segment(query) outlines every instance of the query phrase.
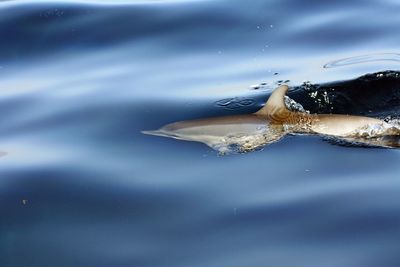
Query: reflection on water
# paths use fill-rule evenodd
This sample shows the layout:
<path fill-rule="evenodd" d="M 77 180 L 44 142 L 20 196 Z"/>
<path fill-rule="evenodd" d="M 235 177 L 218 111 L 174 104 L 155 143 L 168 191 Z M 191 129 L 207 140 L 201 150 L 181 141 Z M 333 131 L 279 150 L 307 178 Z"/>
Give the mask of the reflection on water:
<path fill-rule="evenodd" d="M 184 1 L 96 1 L 0 1 L 0 151 L 8 154 L 0 156 L 0 267 L 93 266 L 211 266 L 400 266 L 398 250 L 400 211 L 399 150 L 347 148 L 327 145 L 320 138 L 299 136 L 286 138 L 255 153 L 219 157 L 209 148 L 193 142 L 185 143 L 172 139 L 152 138 L 139 133 L 144 129 L 153 129 L 171 122 L 197 118 L 250 113 L 260 108 L 276 85 L 283 82 L 291 85 L 290 97 L 312 113 L 335 113 L 399 119 L 398 45 L 399 41 L 400 5 L 395 1 L 319 1 L 257 0 L 249 2 L 236 0 Z M 347 66 L 323 68 L 327 61 L 333 66 Z"/>

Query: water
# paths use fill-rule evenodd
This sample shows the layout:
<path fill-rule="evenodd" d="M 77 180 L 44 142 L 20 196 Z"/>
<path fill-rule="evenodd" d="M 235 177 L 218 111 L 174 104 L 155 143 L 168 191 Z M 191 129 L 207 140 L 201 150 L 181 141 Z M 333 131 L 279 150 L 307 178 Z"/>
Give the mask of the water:
<path fill-rule="evenodd" d="M 93 266 L 208 266 L 399 266 L 400 210 L 399 150 L 362 148 L 333 145 L 317 137 L 290 136 L 260 151 L 242 155 L 221 156 L 202 144 L 142 135 L 139 131 L 154 129 L 171 122 L 204 117 L 253 112 L 262 106 L 272 90 L 281 82 L 291 85 L 290 97 L 310 111 L 365 115 L 394 120 L 399 119 L 399 44 L 400 4 L 394 0 L 378 1 L 236 1 L 229 0 L 187 1 L 21 1 L 0 2 L 0 152 L 0 267 Z"/>

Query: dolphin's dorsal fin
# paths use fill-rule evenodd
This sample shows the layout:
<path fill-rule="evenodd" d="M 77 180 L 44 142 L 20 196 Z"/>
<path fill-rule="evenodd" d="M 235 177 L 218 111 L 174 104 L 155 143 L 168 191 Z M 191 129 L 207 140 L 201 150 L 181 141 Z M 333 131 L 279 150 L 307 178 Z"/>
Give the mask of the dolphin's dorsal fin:
<path fill-rule="evenodd" d="M 288 89 L 288 85 L 282 85 L 274 90 L 273 92 L 264 106 L 264 107 L 255 113 L 257 115 L 263 116 L 267 116 L 273 120 L 276 121 L 280 122 L 287 118 L 290 114 L 291 113 L 286 107 L 284 100 L 284 98 Z"/>

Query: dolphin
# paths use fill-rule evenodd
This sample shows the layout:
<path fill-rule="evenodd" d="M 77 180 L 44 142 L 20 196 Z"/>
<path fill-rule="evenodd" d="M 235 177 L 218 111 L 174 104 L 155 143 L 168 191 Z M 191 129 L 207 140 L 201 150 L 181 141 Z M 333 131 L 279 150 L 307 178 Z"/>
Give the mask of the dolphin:
<path fill-rule="evenodd" d="M 278 141 L 287 134 L 298 134 L 319 135 L 344 142 L 348 144 L 379 147 L 400 147 L 400 127 L 396 127 L 382 120 L 370 117 L 335 114 L 310 114 L 306 112 L 291 111 L 286 107 L 284 99 L 288 89 L 288 85 L 283 85 L 275 89 L 264 106 L 255 113 L 249 114 L 208 118 L 177 122 L 166 125 L 156 131 L 141 131 L 145 134 L 167 137 L 183 140 L 201 142 L 222 153 L 235 152 L 243 153 L 259 149 L 267 145 Z"/>

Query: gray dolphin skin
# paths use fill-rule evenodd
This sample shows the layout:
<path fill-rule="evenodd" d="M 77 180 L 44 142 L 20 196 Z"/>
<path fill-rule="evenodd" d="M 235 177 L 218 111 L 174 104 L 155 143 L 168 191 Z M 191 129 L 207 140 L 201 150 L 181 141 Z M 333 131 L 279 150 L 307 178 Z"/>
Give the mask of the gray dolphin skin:
<path fill-rule="evenodd" d="M 319 135 L 355 145 L 382 147 L 400 147 L 400 128 L 381 120 L 369 117 L 332 114 L 311 114 L 304 112 L 297 112 L 291 111 L 285 106 L 284 98 L 288 90 L 288 85 L 283 85 L 274 90 L 263 108 L 252 114 L 219 117 L 177 122 L 166 125 L 156 131 L 141 131 L 145 134 L 167 137 L 183 140 L 201 142 L 222 153 L 237 152 L 242 153 L 256 150 L 279 140 L 287 134 L 309 134 Z"/>

